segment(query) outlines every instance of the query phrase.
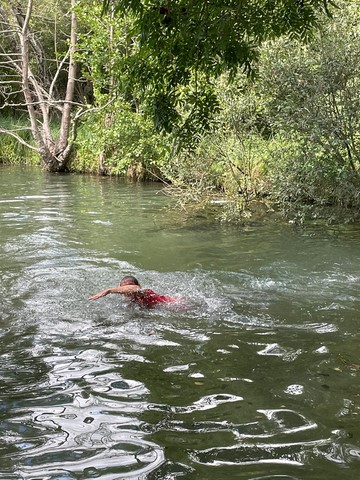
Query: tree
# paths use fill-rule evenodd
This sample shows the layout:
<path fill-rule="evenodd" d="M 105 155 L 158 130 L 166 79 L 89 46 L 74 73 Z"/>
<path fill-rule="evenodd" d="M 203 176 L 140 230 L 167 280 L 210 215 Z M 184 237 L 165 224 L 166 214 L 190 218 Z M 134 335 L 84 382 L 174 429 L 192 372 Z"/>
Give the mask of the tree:
<path fill-rule="evenodd" d="M 139 51 L 128 60 L 132 84 L 139 88 L 148 111 L 153 117 L 159 129 L 167 131 L 177 129 L 189 137 L 209 126 L 209 119 L 218 106 L 213 86 L 213 80 L 226 70 L 235 75 L 239 67 L 250 73 L 258 57 L 259 47 L 263 41 L 288 34 L 305 40 L 309 38 L 313 30 L 318 24 L 319 13 L 324 12 L 329 13 L 330 0 L 212 0 L 150 0 L 115 0 L 117 14 L 131 14 L 135 17 L 133 37 L 139 47 Z M 113 0 L 103 0 L 105 10 L 114 4 Z"/>
<path fill-rule="evenodd" d="M 0 66 L 2 70 L 2 75 L 0 80 L 1 94 L 3 98 L 1 109 L 10 108 L 22 111 L 26 109 L 28 121 L 24 124 L 12 129 L 0 128 L 0 132 L 13 136 L 21 143 L 39 153 L 46 169 L 53 172 L 64 171 L 69 160 L 76 133 L 77 120 L 81 114 L 80 110 L 72 119 L 77 69 L 75 58 L 77 39 L 77 20 L 74 10 L 75 0 L 71 0 L 70 25 L 70 32 L 67 52 L 60 61 L 56 61 L 57 67 L 50 80 L 44 47 L 32 27 L 32 18 L 34 7 L 34 0 L 28 0 L 26 11 L 22 10 L 18 4 L 8 3 L 7 7 L 0 7 L 0 13 L 1 33 L 4 47 L 0 51 Z M 66 73 L 66 86 L 63 98 L 58 98 L 56 90 L 56 83 Z M 60 127 L 58 133 L 54 134 L 51 124 L 55 110 L 60 116 Z M 30 128 L 34 144 L 27 143 L 20 135 L 22 131 Z"/>
<path fill-rule="evenodd" d="M 155 178 L 159 165 L 163 163 L 165 156 L 163 139 L 154 131 L 154 127 L 149 118 L 145 118 L 135 92 L 127 87 L 127 59 L 137 47 L 131 38 L 132 20 L 129 16 L 120 17 L 115 15 L 112 8 L 107 15 L 102 15 L 102 0 L 96 0 L 90 3 L 84 0 L 78 2 L 76 10 L 79 23 L 82 30 L 78 36 L 78 47 L 77 58 L 82 67 L 82 74 L 92 86 L 95 104 L 101 111 L 87 117 L 83 124 L 76 142 L 77 158 L 79 158 L 79 166 L 103 174 L 126 174 L 134 178 Z M 79 168 L 73 162 L 70 167 Z M 91 135 L 85 134 L 91 131 Z"/>
<path fill-rule="evenodd" d="M 340 9 L 331 22 L 326 23 L 309 44 L 305 46 L 297 42 L 284 39 L 268 45 L 264 50 L 260 64 L 259 84 L 268 121 L 281 146 L 276 153 L 272 169 L 273 193 L 288 210 L 301 211 L 304 205 L 319 215 L 324 208 L 331 206 L 332 216 L 335 207 L 357 211 L 359 207 L 360 165 L 360 100 L 359 96 L 360 78 L 360 32 L 359 28 L 360 10 L 358 2 L 354 1 L 339 2 Z"/>

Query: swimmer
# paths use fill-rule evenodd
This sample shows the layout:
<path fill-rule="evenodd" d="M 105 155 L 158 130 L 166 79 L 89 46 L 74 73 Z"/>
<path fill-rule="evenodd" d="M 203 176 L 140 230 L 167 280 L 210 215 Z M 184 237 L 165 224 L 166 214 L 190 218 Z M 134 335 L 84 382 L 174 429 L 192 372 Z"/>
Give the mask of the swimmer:
<path fill-rule="evenodd" d="M 120 282 L 118 287 L 114 287 L 108 288 L 90 297 L 89 300 L 96 300 L 109 294 L 122 294 L 131 302 L 137 303 L 139 305 L 148 308 L 152 308 L 160 304 L 168 304 L 177 302 L 177 298 L 161 295 L 156 293 L 150 289 L 142 289 L 137 279 L 132 276 L 125 276 Z"/>

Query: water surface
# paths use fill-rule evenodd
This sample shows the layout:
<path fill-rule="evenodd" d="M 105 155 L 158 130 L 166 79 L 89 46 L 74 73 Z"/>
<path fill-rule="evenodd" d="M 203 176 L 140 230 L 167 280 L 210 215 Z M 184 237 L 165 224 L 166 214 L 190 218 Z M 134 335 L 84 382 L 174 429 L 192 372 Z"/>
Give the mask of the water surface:
<path fill-rule="evenodd" d="M 128 185 L 116 179 L 66 175 L 48 175 L 37 170 L 0 168 L 0 479 L 80 479 L 169 479 L 214 480 L 229 478 L 260 480 L 358 479 L 360 474 L 359 304 L 360 262 L 360 226 L 300 229 L 271 219 L 241 227 L 212 224 L 201 218 L 186 221 L 168 207 L 170 202 L 158 185 Z M 161 308 L 148 311 L 128 304 L 117 294 L 91 303 L 87 298 L 105 287 L 116 286 L 121 276 L 135 274 L 143 285 L 165 294 L 180 295 L 186 299 L 188 309 Z"/>

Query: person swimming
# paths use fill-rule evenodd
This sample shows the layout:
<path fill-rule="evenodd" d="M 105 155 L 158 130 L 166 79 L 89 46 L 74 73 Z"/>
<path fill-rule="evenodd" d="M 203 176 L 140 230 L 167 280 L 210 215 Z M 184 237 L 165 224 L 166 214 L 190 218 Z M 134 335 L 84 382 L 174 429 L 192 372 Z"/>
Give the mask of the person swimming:
<path fill-rule="evenodd" d="M 177 299 L 173 297 L 158 294 L 151 289 L 142 289 L 137 279 L 133 276 L 125 276 L 120 282 L 118 287 L 110 287 L 90 297 L 89 300 L 96 300 L 109 294 L 122 294 L 131 302 L 133 302 L 143 307 L 152 308 L 158 305 L 163 304 L 175 303 Z"/>

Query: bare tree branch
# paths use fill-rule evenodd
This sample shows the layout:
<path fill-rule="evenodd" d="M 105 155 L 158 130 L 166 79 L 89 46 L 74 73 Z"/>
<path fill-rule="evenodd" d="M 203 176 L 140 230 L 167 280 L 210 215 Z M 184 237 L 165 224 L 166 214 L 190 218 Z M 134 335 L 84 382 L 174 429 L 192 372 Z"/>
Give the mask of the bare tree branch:
<path fill-rule="evenodd" d="M 5 133 L 3 134 L 9 135 L 13 137 L 20 143 L 30 149 L 34 151 L 39 152 L 38 148 L 25 141 L 25 140 L 14 131 L 5 129 L 1 127 L 0 128 L 0 133 Z M 25 127 L 23 130 L 28 130 L 30 129 Z"/>
<path fill-rule="evenodd" d="M 77 73 L 77 67 L 74 56 L 76 52 L 77 38 L 77 20 L 74 9 L 76 4 L 76 0 L 71 0 L 71 27 L 70 50 L 69 54 L 70 58 L 70 61 L 68 73 L 68 79 L 62 117 L 59 138 L 57 148 L 61 150 L 64 150 L 68 141 L 68 138 L 71 120 L 71 111 L 72 107 L 71 103 L 74 97 L 76 73 Z"/>
<path fill-rule="evenodd" d="M 70 47 L 67 52 L 63 58 L 59 65 L 52 81 L 49 88 L 49 97 L 51 98 L 53 93 L 54 87 L 59 76 L 62 70 L 64 64 L 70 54 Z"/>
<path fill-rule="evenodd" d="M 30 127 L 23 127 L 31 131 L 36 147 L 23 139 L 19 133 L 22 128 L 16 129 L 1 129 L 0 133 L 6 133 L 24 145 L 40 154 L 47 169 L 51 171 L 62 171 L 66 166 L 76 134 L 79 118 L 90 109 L 84 110 L 84 104 L 74 101 L 77 67 L 75 60 L 75 54 L 77 46 L 77 24 L 74 6 L 77 0 L 71 0 L 70 23 L 70 44 L 68 50 L 60 61 L 55 57 L 51 59 L 46 58 L 43 47 L 36 34 L 31 28 L 34 0 L 26 0 L 26 13 L 21 12 L 21 4 L 10 4 L 8 12 L 0 5 L 0 35 L 6 40 L 4 45 L 0 45 L 0 66 L 3 72 L 3 81 L 0 81 L 0 94 L 1 100 L 0 111 L 6 108 L 27 110 Z M 66 94 L 64 99 L 55 98 L 54 91 L 60 76 L 63 72 L 67 72 L 67 81 Z M 53 136 L 50 126 L 51 114 L 56 109 L 61 112 L 61 122 L 58 139 Z M 47 80 L 47 66 L 51 62 L 56 62 L 56 70 L 51 80 Z M 73 116 L 74 107 L 80 107 L 79 111 Z M 17 91 L 16 85 L 21 85 L 21 91 Z M 19 99 L 19 93 L 23 98 Z"/>

